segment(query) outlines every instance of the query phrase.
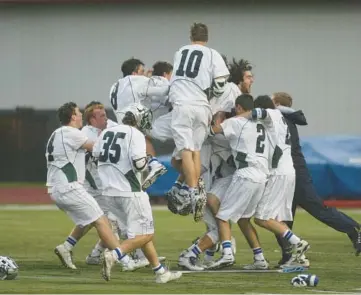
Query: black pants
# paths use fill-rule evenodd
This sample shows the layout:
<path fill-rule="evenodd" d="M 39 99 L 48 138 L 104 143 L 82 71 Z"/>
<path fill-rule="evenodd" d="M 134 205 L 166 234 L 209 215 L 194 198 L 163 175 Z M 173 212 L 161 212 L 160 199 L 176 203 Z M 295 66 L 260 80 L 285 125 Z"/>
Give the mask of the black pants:
<path fill-rule="evenodd" d="M 318 196 L 312 182 L 311 177 L 304 176 L 296 178 L 296 184 L 294 197 L 292 211 L 294 218 L 296 212 L 296 208 L 298 205 L 318 220 L 338 231 L 348 234 L 352 233 L 355 229 L 360 227 L 359 223 L 357 222 L 347 215 L 343 213 L 332 207 L 328 207 L 323 204 L 323 200 Z M 277 238 L 278 242 L 282 249 L 286 251 L 288 243 L 285 243 L 284 239 Z M 292 229 L 293 225 L 293 221 L 291 222 L 286 222 L 288 226 Z"/>

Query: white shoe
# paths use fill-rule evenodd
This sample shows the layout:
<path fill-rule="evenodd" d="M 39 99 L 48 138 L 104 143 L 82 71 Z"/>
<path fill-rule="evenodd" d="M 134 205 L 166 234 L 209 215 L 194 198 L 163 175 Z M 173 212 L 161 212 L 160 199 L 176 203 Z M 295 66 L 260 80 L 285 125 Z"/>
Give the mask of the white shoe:
<path fill-rule="evenodd" d="M 101 256 L 102 269 L 101 270 L 102 277 L 107 281 L 109 281 L 111 276 L 111 270 L 117 260 L 114 256 L 112 251 L 107 249 L 106 249 L 102 255 Z"/>
<path fill-rule="evenodd" d="M 77 269 L 75 265 L 73 263 L 72 254 L 73 256 L 72 251 L 68 250 L 63 244 L 57 245 L 53 252 L 57 255 L 64 266 L 71 269 Z"/>
<path fill-rule="evenodd" d="M 294 253 L 296 254 L 296 258 L 298 259 L 307 252 L 310 248 L 310 246 L 308 242 L 304 240 L 301 240 L 298 244 L 294 246 Z"/>
<path fill-rule="evenodd" d="M 167 170 L 165 166 L 158 162 L 157 162 L 150 166 L 149 167 L 149 172 L 142 185 L 142 189 L 145 190 L 151 186 L 157 179 L 159 177 L 167 172 Z"/>
<path fill-rule="evenodd" d="M 99 265 L 101 262 L 100 256 L 92 256 L 90 253 L 86 258 L 85 262 L 87 263 L 85 264 L 92 265 Z"/>
<path fill-rule="evenodd" d="M 147 258 L 143 257 L 144 258 L 136 259 L 134 261 L 134 270 L 136 269 L 143 268 L 149 265 L 150 265 L 150 264 Z"/>
<path fill-rule="evenodd" d="M 220 269 L 228 266 L 232 266 L 235 262 L 235 259 L 233 255 L 222 255 L 221 258 L 218 259 L 212 263 L 206 268 L 209 269 Z"/>
<path fill-rule="evenodd" d="M 248 270 L 265 270 L 269 269 L 269 265 L 267 261 L 265 260 L 257 260 L 255 259 L 253 263 L 253 264 L 246 265 L 242 267 L 243 269 Z"/>
<path fill-rule="evenodd" d="M 203 271 L 205 268 L 202 266 L 201 266 L 198 258 L 193 256 L 191 257 L 186 257 L 183 255 L 181 255 L 178 260 L 178 266 L 179 266 L 191 271 Z"/>
<path fill-rule="evenodd" d="M 161 274 L 156 274 L 156 283 L 167 283 L 167 282 L 179 279 L 182 275 L 182 273 L 180 272 L 171 272 L 167 270 L 166 269 L 165 273 Z"/>
<path fill-rule="evenodd" d="M 280 264 L 280 268 L 294 267 L 298 266 L 302 266 L 306 268 L 309 268 L 310 265 L 310 261 L 307 259 L 305 255 L 301 255 L 298 259 L 294 253 L 291 258 L 285 263 L 281 265 Z"/>

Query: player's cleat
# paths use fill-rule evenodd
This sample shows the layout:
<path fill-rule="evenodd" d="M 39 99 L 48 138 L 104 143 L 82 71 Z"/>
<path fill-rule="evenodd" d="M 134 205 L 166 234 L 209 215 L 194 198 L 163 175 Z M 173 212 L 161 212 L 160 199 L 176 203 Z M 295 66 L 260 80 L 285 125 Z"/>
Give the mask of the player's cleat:
<path fill-rule="evenodd" d="M 307 252 L 310 248 L 310 246 L 308 242 L 304 240 L 301 240 L 298 244 L 294 246 L 294 252 L 296 255 L 297 260 L 299 258 Z"/>
<path fill-rule="evenodd" d="M 152 165 L 153 166 L 149 166 L 149 172 L 142 185 L 142 189 L 145 190 L 151 186 L 157 179 L 159 177 L 167 172 L 167 170 L 165 166 L 158 162 L 157 163 Z"/>
<path fill-rule="evenodd" d="M 355 255 L 358 256 L 360 255 L 361 251 L 361 229 L 359 228 L 355 228 L 353 233 L 348 234 L 348 235 L 352 242 L 355 249 Z"/>
<path fill-rule="evenodd" d="M 306 256 L 305 255 L 301 255 L 298 259 L 296 256 L 297 255 L 292 255 L 292 256 L 288 261 L 278 267 L 282 269 L 285 268 L 301 266 L 305 268 L 309 268 L 310 264 L 310 263 Z"/>
<path fill-rule="evenodd" d="M 242 267 L 245 270 L 265 270 L 269 269 L 269 265 L 267 261 L 265 260 L 257 260 L 255 259 L 253 263 L 253 264 L 246 265 Z"/>
<path fill-rule="evenodd" d="M 235 261 L 234 256 L 232 255 L 222 255 L 221 258 L 218 259 L 212 263 L 206 268 L 209 269 L 219 269 L 230 266 L 234 265 Z"/>
<path fill-rule="evenodd" d="M 156 283 L 167 283 L 167 282 L 179 279 L 182 275 L 182 273 L 180 272 L 171 272 L 167 270 L 162 274 L 156 274 Z"/>
<path fill-rule="evenodd" d="M 92 256 L 90 253 L 86 258 L 85 262 L 87 263 L 85 264 L 92 265 L 99 265 L 101 262 L 100 256 Z"/>
<path fill-rule="evenodd" d="M 291 258 L 292 260 L 292 253 L 285 253 L 281 256 L 283 257 L 278 261 L 278 265 L 276 266 L 275 267 L 275 268 L 279 268 L 281 265 L 286 264 Z"/>
<path fill-rule="evenodd" d="M 114 256 L 112 252 L 112 251 L 107 249 L 104 252 L 101 256 L 101 263 L 102 265 L 101 274 L 104 280 L 109 281 L 111 277 L 111 270 L 117 260 Z"/>
<path fill-rule="evenodd" d="M 204 267 L 200 265 L 200 262 L 198 258 L 193 256 L 191 257 L 186 257 L 183 255 L 181 255 L 178 260 L 178 266 L 191 271 L 202 271 L 205 269 Z"/>
<path fill-rule="evenodd" d="M 143 257 L 144 258 L 136 259 L 134 261 L 134 270 L 136 269 L 143 268 L 149 265 L 150 265 L 150 264 L 147 258 Z"/>
<path fill-rule="evenodd" d="M 71 269 L 77 269 L 73 262 L 72 255 L 73 257 L 72 251 L 70 251 L 62 244 L 59 245 L 55 247 L 54 252 L 58 257 L 64 266 Z"/>
<path fill-rule="evenodd" d="M 199 195 L 198 192 L 192 192 L 191 198 L 193 205 L 193 217 L 195 222 L 198 222 L 202 220 L 204 215 L 204 209 L 206 205 L 207 200 L 205 196 Z"/>

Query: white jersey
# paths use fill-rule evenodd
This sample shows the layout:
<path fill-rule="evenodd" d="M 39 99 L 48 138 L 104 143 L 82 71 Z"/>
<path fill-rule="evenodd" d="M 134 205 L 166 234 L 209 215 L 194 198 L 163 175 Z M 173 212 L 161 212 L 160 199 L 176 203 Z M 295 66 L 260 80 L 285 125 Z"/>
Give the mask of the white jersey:
<path fill-rule="evenodd" d="M 255 182 L 265 182 L 269 173 L 268 164 L 269 144 L 263 124 L 254 122 L 243 117 L 234 117 L 224 121 L 221 125 L 225 137 L 229 140 L 232 152 L 237 169 L 236 174 L 241 177 L 249 179 Z"/>
<path fill-rule="evenodd" d="M 218 98 L 214 97 L 210 101 L 211 106 L 213 115 L 220 111 L 223 112 L 230 112 L 235 105 L 235 101 L 238 96 L 242 94 L 238 86 L 231 82 L 226 84 L 224 93 Z M 220 155 L 224 161 L 228 161 L 231 154 L 231 148 L 228 141 L 223 134 L 216 134 L 215 136 L 210 138 L 210 142 L 212 146 L 213 153 L 216 154 L 220 154 Z"/>
<path fill-rule="evenodd" d="M 227 112 L 231 112 L 232 108 L 236 107 L 235 106 L 235 102 L 236 98 L 242 94 L 238 86 L 232 82 L 228 82 L 225 86 L 225 90 L 223 94 L 219 97 L 214 97 L 210 100 L 210 104 L 212 109 L 212 113 L 213 115 L 220 111 Z"/>
<path fill-rule="evenodd" d="M 87 191 L 93 196 L 97 196 L 101 194 L 101 180 L 99 176 L 97 167 L 97 163 L 90 152 L 88 152 L 85 157 L 86 161 L 86 170 L 84 186 Z M 90 125 L 86 125 L 81 130 L 91 141 L 95 142 L 100 134 L 101 130 L 97 128 Z M 109 119 L 107 121 L 107 128 L 110 128 L 119 125 L 115 122 Z"/>
<path fill-rule="evenodd" d="M 114 84 L 112 86 L 110 90 L 110 100 L 114 111 L 116 115 L 131 104 L 134 103 L 142 103 L 146 100 L 156 99 L 160 100 L 164 99 L 163 103 L 165 103 L 169 89 L 169 84 L 164 83 L 164 81 L 158 81 L 155 79 L 151 79 L 145 76 L 139 75 L 131 75 L 120 79 Z"/>
<path fill-rule="evenodd" d="M 105 129 L 100 135 L 94 146 L 93 155 L 98 158 L 98 172 L 102 183 L 103 195 L 108 196 L 117 196 L 130 197 L 134 196 L 134 192 L 141 192 L 141 173 L 136 170 L 133 165 L 133 160 L 140 159 L 146 157 L 146 148 L 145 137 L 140 131 L 133 127 L 126 125 L 118 125 L 114 127 Z"/>
<path fill-rule="evenodd" d="M 46 147 L 47 173 L 47 183 L 48 191 L 51 192 L 53 188 L 64 192 L 70 189 L 69 183 L 78 182 L 83 185 L 85 177 L 85 150 L 80 147 L 88 141 L 88 137 L 78 129 L 70 126 L 62 126 L 54 131 L 49 139 Z"/>
<path fill-rule="evenodd" d="M 153 117 L 153 121 L 163 115 L 169 112 L 171 106 L 168 102 L 168 94 L 164 96 L 157 95 L 159 96 L 156 96 L 148 97 L 142 101 L 142 104 L 152 111 Z M 169 80 L 164 77 L 160 76 L 154 76 L 150 77 L 150 86 L 155 87 L 168 87 L 171 85 L 170 84 Z"/>
<path fill-rule="evenodd" d="M 277 167 L 273 171 L 272 169 L 272 174 L 278 175 L 282 175 L 295 174 L 291 152 L 291 146 L 290 135 L 287 123 L 282 114 L 278 109 L 266 109 L 267 113 L 267 117 L 262 121 L 266 127 L 266 130 L 269 135 L 270 142 L 271 146 L 270 153 L 270 167 L 273 168 L 272 162 L 272 158 L 277 158 L 277 151 L 276 146 L 278 146 L 282 152 L 282 155 L 279 160 Z"/>
<path fill-rule="evenodd" d="M 204 104 L 208 105 L 209 104 L 206 92 L 211 88 L 214 79 L 219 77 L 228 76 L 229 72 L 227 67 L 221 55 L 215 50 L 205 46 L 195 44 L 183 46 L 175 54 L 173 66 L 175 70 L 173 72 L 171 80 L 171 85 L 169 95 L 169 101 L 173 104 L 185 103 L 188 104 Z"/>

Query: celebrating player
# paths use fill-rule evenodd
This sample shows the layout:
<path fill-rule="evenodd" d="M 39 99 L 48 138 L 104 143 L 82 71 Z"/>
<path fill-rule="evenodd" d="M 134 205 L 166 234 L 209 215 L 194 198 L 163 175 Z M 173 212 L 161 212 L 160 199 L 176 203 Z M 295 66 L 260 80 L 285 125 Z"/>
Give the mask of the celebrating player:
<path fill-rule="evenodd" d="M 208 29 L 206 25 L 199 23 L 195 23 L 191 28 L 191 45 L 187 45 L 182 47 L 176 52 L 173 63 L 175 71 L 173 72 L 169 94 L 169 101 L 173 104 L 172 119 L 172 130 L 176 148 L 174 154 L 174 158 L 179 161 L 175 166 L 181 171 L 182 175 L 181 179 L 185 181 L 187 191 L 192 203 L 194 219 L 197 222 L 201 220 L 203 216 L 203 210 L 206 203 L 206 196 L 200 194 L 198 187 L 198 183 L 201 173 L 201 164 L 200 153 L 201 147 L 208 134 L 208 127 L 210 123 L 212 114 L 207 94 L 211 88 L 214 94 L 219 96 L 224 92 L 224 88 L 229 74 L 227 67 L 221 56 L 217 51 L 206 46 L 208 39 Z"/>
<path fill-rule="evenodd" d="M 117 218 L 125 224 L 127 228 L 128 239 L 122 242 L 116 253 L 106 250 L 103 255 L 103 276 L 105 280 L 110 280 L 111 270 L 117 259 L 126 264 L 129 264 L 129 258 L 126 254 L 141 246 L 156 275 L 156 283 L 163 283 L 180 278 L 182 273 L 176 272 L 171 272 L 165 269 L 159 262 L 153 242 L 154 227 L 152 211 L 147 193 L 142 191 L 141 178 L 141 173 L 147 166 L 146 144 L 144 135 L 139 131 L 149 128 L 150 124 L 148 115 L 147 114 L 148 110 L 140 104 L 132 104 L 126 109 L 121 125 L 105 129 L 101 134 L 95 145 L 93 154 L 98 158 L 98 169 L 103 187 L 103 195 L 108 198 L 109 204 Z"/>
<path fill-rule="evenodd" d="M 94 142 L 90 141 L 87 136 L 78 129 L 82 127 L 82 114 L 75 103 L 69 102 L 60 107 L 58 111 L 58 116 L 62 126 L 54 131 L 49 138 L 46 148 L 47 170 L 47 185 L 50 196 L 57 206 L 67 214 L 79 228 L 85 228 L 95 227 L 101 240 L 108 249 L 114 251 L 115 255 L 119 252 L 119 243 L 116 237 L 114 236 L 109 223 L 103 212 L 96 201 L 85 189 L 83 185 L 85 177 L 85 150 L 92 152 Z M 132 262 L 125 264 L 123 259 L 124 266 L 130 270 L 134 269 Z M 57 253 L 58 247 L 54 250 L 61 260 L 65 257 Z M 63 261 L 64 264 L 69 265 Z"/>
<path fill-rule="evenodd" d="M 124 77 L 120 79 L 111 87 L 110 94 L 110 100 L 115 114 L 117 118 L 118 123 L 121 123 L 124 116 L 124 109 L 133 103 L 141 103 L 145 100 L 150 100 L 150 98 L 166 98 L 169 91 L 169 83 L 165 84 L 163 80 L 152 80 L 144 75 L 145 70 L 144 67 L 144 63 L 138 59 L 131 58 L 123 63 L 121 69 Z M 147 153 L 153 157 L 149 163 L 149 173 L 143 183 L 143 189 L 148 188 L 158 177 L 166 172 L 166 168 L 155 157 L 155 152 L 152 144 L 149 138 L 146 138 L 147 148 Z"/>

